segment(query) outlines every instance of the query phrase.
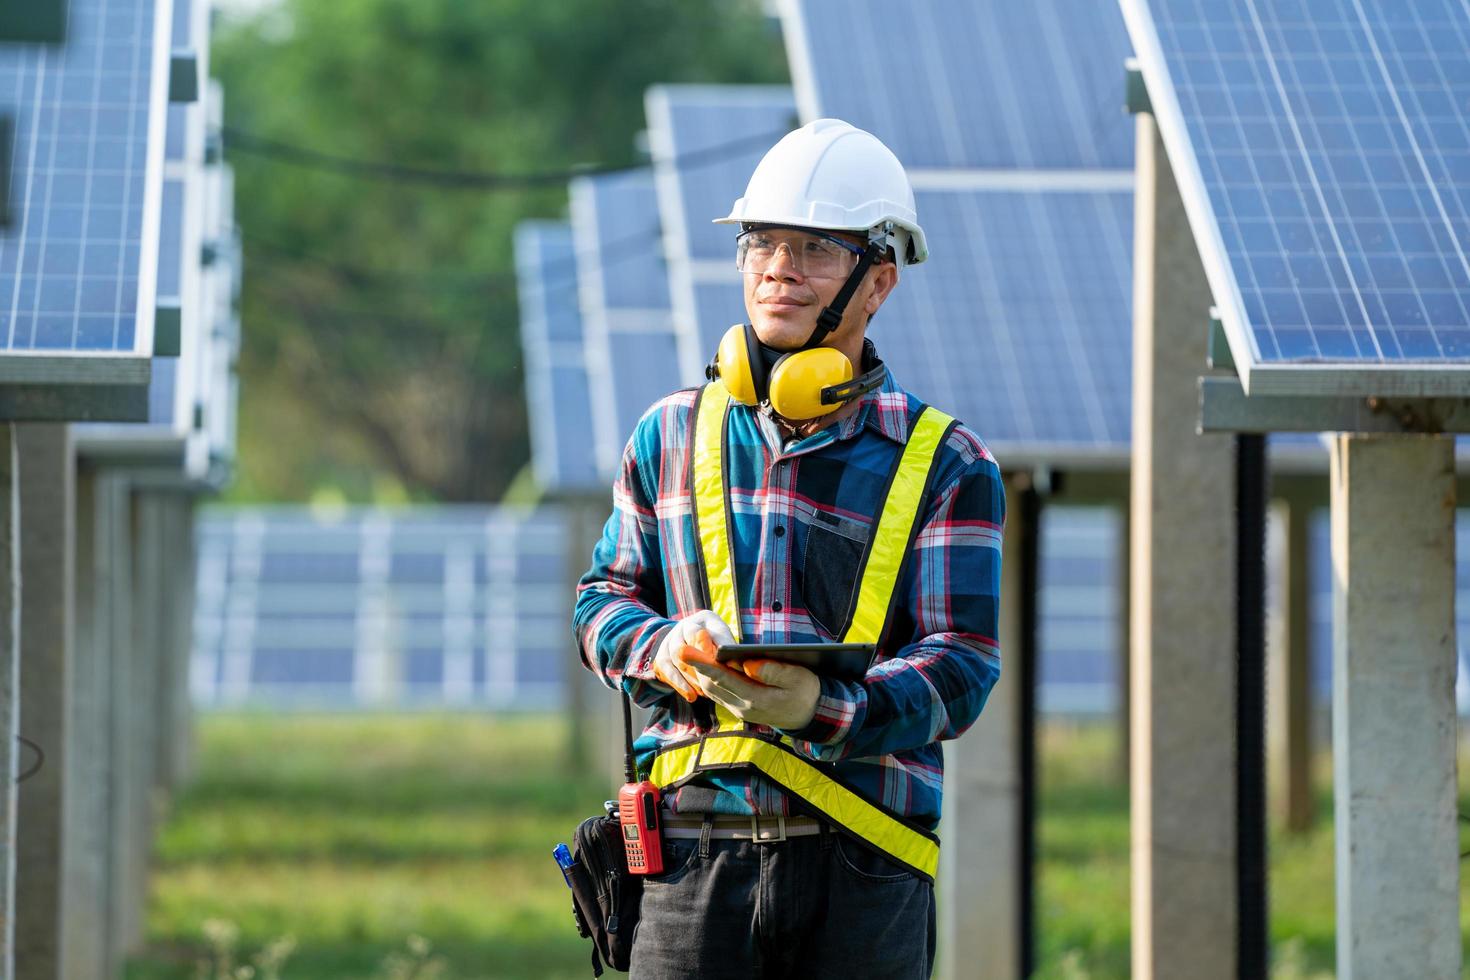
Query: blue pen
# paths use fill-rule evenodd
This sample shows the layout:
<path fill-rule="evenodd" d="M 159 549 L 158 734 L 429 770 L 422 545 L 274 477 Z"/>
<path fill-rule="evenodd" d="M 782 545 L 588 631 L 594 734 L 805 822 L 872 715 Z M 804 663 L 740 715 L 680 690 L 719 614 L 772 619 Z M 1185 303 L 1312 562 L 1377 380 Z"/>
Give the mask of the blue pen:
<path fill-rule="evenodd" d="M 571 853 L 565 843 L 558 843 L 553 850 L 553 855 L 560 869 L 568 887 L 572 887 L 570 875 L 570 870 L 574 863 Z"/>

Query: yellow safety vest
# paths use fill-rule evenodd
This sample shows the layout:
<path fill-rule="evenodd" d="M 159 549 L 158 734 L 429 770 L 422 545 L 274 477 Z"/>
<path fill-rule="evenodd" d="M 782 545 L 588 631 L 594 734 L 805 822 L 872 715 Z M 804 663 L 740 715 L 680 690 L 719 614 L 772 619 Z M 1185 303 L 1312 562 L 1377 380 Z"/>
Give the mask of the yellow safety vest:
<path fill-rule="evenodd" d="M 939 841 L 935 835 L 904 817 L 868 800 L 841 782 L 832 765 L 798 755 L 788 738 L 750 731 L 731 713 L 717 705 L 717 727 L 709 734 L 663 746 L 653 763 L 651 777 L 665 792 L 704 773 L 730 769 L 755 769 L 835 825 L 932 882 L 938 869 Z M 857 602 L 842 642 L 877 644 L 887 624 L 904 560 L 909 553 L 937 454 L 955 420 L 927 406 L 917 419 L 893 473 L 860 575 Z M 693 512 L 710 606 L 740 640 L 740 621 L 725 484 L 724 447 L 731 398 L 722 383 L 716 380 L 704 387 L 696 403 L 690 447 Z"/>

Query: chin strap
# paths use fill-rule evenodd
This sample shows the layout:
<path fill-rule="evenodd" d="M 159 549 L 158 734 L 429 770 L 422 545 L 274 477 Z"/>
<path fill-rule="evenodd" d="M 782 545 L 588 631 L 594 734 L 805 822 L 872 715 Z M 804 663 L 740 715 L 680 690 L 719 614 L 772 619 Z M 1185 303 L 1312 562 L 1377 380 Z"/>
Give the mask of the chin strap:
<path fill-rule="evenodd" d="M 820 311 L 814 331 L 802 348 L 807 349 L 816 347 L 840 324 L 847 305 L 868 270 L 881 255 L 886 246 L 884 240 L 871 240 L 859 259 L 857 264 L 832 302 Z"/>

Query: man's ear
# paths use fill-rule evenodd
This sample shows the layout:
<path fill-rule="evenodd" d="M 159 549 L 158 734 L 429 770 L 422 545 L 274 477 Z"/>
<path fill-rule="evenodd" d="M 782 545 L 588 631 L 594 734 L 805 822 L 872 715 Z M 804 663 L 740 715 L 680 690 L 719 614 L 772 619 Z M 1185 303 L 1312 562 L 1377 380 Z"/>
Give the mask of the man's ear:
<path fill-rule="evenodd" d="M 875 314 L 898 283 L 899 277 L 898 265 L 890 261 L 886 261 L 871 270 L 872 287 L 864 302 L 864 311 L 870 317 Z"/>

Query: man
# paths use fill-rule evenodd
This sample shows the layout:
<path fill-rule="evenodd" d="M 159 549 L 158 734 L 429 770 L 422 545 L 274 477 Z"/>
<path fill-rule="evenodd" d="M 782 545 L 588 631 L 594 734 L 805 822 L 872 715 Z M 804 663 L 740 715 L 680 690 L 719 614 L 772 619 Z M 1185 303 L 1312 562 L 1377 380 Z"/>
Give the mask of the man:
<path fill-rule="evenodd" d="M 932 971 L 935 931 L 933 887 L 942 778 L 941 740 L 957 737 L 974 722 L 999 674 L 997 619 L 1004 498 L 998 467 L 977 435 L 900 389 L 866 338 L 867 325 L 899 283 L 901 269 L 928 257 L 908 180 L 898 159 L 874 136 L 828 118 L 791 132 L 766 154 L 731 213 L 749 323 L 731 328 L 710 368 L 711 384 L 667 396 L 643 416 L 628 444 L 614 489 L 614 509 L 578 593 L 573 626 L 586 662 L 607 683 L 653 709 L 652 722 L 637 741 L 639 769 L 663 789 L 665 871 L 646 879 L 631 971 L 635 979 L 805 977 L 919 978 Z M 712 659 L 712 648 L 737 643 L 871 643 L 877 655 L 862 680 L 842 680 L 771 659 L 733 669 Z M 889 336 L 904 343 L 904 324 L 894 323 Z"/>

